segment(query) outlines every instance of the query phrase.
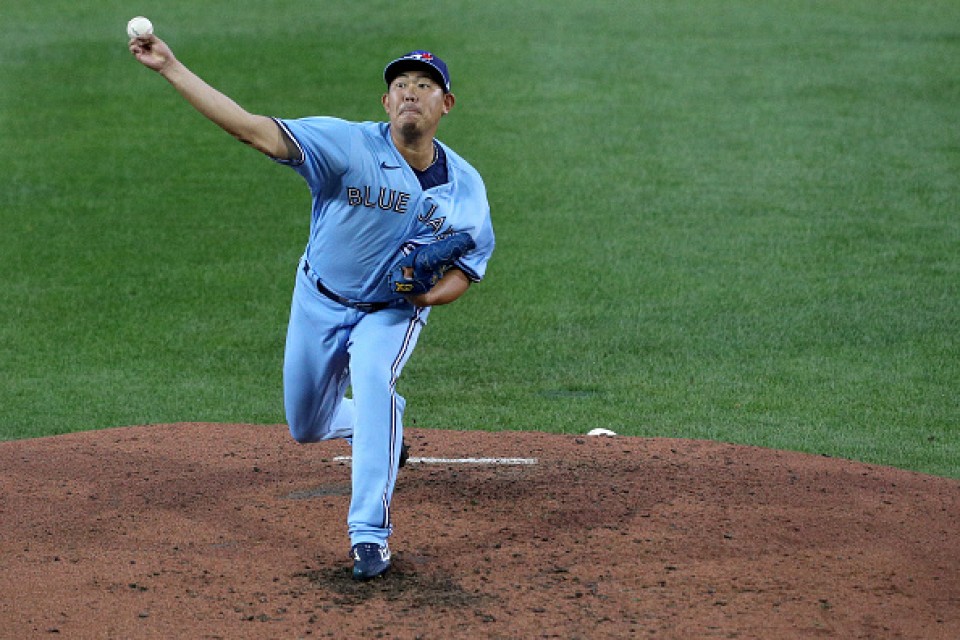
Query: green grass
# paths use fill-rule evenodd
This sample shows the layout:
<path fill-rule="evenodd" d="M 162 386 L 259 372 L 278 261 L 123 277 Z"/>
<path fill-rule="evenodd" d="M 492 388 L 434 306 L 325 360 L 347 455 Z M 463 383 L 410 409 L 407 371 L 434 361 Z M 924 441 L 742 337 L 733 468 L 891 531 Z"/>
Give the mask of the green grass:
<path fill-rule="evenodd" d="M 0 9 L 0 267 L 7 278 L 0 290 L 0 438 L 19 438 L 130 424 L 182 421 L 281 422 L 280 365 L 293 270 L 306 238 L 309 195 L 298 176 L 234 142 L 187 107 L 164 82 L 134 62 L 125 49 L 124 24 L 135 12 L 149 16 L 185 63 L 253 111 L 282 116 L 329 114 L 354 119 L 379 119 L 380 70 L 393 55 L 422 45 L 440 51 L 450 65 L 459 101 L 440 135 L 479 168 L 487 182 L 499 244 L 485 281 L 456 305 L 436 309 L 400 385 L 415 426 L 472 429 L 529 429 L 574 433 L 601 426 L 632 435 L 704 438 L 826 454 L 960 478 L 960 220 L 960 5 L 946 1 L 848 1 L 512 2 L 300 3 L 216 2 L 76 3 L 50 0 Z"/>

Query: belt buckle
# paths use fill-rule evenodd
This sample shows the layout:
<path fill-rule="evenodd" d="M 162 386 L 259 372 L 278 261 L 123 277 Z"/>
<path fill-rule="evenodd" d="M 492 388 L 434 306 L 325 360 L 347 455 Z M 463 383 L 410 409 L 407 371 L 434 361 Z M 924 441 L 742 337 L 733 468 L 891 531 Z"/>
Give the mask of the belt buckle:
<path fill-rule="evenodd" d="M 358 302 L 351 305 L 358 310 L 365 313 L 370 313 L 378 309 L 377 303 L 370 303 Z"/>

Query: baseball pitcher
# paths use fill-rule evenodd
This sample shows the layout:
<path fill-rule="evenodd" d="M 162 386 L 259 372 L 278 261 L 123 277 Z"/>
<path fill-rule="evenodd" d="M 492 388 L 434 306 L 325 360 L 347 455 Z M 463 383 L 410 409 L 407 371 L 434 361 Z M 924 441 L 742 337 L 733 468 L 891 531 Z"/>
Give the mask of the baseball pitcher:
<path fill-rule="evenodd" d="M 301 444 L 342 437 L 352 444 L 352 496 L 347 519 L 355 579 L 365 580 L 385 574 L 390 567 L 391 501 L 404 450 L 402 421 L 405 403 L 396 383 L 416 344 L 432 306 L 452 303 L 483 278 L 495 243 L 484 183 L 473 166 L 435 137 L 440 122 L 455 106 L 447 64 L 428 51 L 415 51 L 391 61 L 384 70 L 386 90 L 381 99 L 387 121 L 355 123 L 329 117 L 285 119 L 252 114 L 202 80 L 175 57 L 166 43 L 150 33 L 129 39 L 129 49 L 137 60 L 166 79 L 195 109 L 236 138 L 297 172 L 307 182 L 311 197 L 311 220 L 306 247 L 297 267 L 286 341 L 283 371 L 285 412 L 292 437 Z"/>

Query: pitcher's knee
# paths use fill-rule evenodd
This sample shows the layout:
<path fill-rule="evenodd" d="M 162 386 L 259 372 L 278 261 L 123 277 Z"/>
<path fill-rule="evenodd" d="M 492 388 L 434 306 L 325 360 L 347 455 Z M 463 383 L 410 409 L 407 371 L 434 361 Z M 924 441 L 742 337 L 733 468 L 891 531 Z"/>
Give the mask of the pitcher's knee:
<path fill-rule="evenodd" d="M 301 425 L 296 424 L 291 421 L 288 421 L 289 432 L 292 438 L 298 443 L 303 444 L 317 441 L 318 439 L 315 435 L 308 430 L 303 428 Z"/>
<path fill-rule="evenodd" d="M 291 436 L 295 441 L 302 444 L 316 442 L 322 439 L 323 430 L 317 426 L 317 422 L 316 418 L 310 419 L 306 416 L 287 411 L 287 418 L 288 428 Z"/>

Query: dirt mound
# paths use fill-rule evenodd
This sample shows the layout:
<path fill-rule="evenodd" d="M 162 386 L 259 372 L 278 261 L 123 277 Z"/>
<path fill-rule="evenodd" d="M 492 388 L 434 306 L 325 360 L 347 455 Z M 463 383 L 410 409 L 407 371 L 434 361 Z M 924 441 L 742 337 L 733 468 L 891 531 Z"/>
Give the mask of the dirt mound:
<path fill-rule="evenodd" d="M 0 444 L 0 638 L 310 638 L 339 637 L 452 638 L 960 638 L 960 482 L 844 460 L 702 441 L 556 435 L 528 432 L 460 432 L 407 429 L 412 459 L 401 472 L 394 500 L 394 569 L 387 578 L 364 584 L 351 581 L 345 521 L 350 489 L 348 447 L 342 442 L 298 446 L 281 426 L 178 424 L 114 429 Z"/>

